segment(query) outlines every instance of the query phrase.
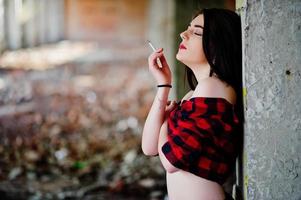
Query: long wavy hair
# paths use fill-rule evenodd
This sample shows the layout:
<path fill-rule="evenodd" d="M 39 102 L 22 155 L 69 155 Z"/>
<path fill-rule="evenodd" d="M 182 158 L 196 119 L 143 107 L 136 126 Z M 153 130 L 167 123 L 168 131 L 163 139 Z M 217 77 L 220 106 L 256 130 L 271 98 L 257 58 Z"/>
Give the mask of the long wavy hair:
<path fill-rule="evenodd" d="M 214 72 L 220 80 L 232 86 L 235 90 L 237 97 L 235 106 L 235 110 L 241 122 L 244 122 L 243 108 L 242 77 L 242 47 L 241 24 L 240 16 L 233 11 L 219 8 L 205 8 L 196 11 L 192 18 L 193 19 L 203 13 L 204 21 L 204 25 L 202 41 L 205 56 L 210 66 L 210 71 L 209 76 L 211 77 Z M 195 90 L 197 83 L 196 77 L 194 75 L 192 70 L 185 65 L 185 76 L 188 80 L 189 86 L 192 90 Z M 184 82 L 185 84 L 185 77 Z"/>

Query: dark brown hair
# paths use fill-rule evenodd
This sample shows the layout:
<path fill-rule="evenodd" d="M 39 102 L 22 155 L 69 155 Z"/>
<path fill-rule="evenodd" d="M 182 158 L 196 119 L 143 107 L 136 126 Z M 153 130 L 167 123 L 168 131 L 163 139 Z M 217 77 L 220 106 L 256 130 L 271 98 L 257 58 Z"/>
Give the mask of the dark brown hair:
<path fill-rule="evenodd" d="M 235 106 L 235 110 L 241 122 L 244 122 L 243 110 L 242 75 L 242 48 L 241 25 L 240 16 L 233 11 L 219 8 L 214 8 L 206 9 L 197 10 L 192 19 L 203 13 L 204 18 L 204 25 L 202 41 L 205 56 L 210 66 L 210 71 L 209 76 L 211 77 L 214 72 L 220 80 L 232 86 L 235 90 L 237 97 Z M 193 91 L 198 83 L 191 69 L 186 66 L 185 69 L 185 76 L 188 81 L 189 86 Z"/>

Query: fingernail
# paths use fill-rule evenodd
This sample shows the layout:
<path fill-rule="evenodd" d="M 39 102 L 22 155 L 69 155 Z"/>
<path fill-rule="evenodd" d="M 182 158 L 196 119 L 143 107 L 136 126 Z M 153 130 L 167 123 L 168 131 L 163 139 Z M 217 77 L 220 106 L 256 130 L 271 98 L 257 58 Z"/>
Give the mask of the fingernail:
<path fill-rule="evenodd" d="M 161 48 L 156 51 L 157 52 L 159 52 L 163 50 L 163 48 Z"/>

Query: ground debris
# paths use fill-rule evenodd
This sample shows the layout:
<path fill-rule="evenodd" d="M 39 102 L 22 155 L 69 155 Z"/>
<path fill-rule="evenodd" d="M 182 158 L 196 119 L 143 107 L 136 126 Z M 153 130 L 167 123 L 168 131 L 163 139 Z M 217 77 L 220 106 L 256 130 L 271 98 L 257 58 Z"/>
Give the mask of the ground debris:
<path fill-rule="evenodd" d="M 132 199 L 160 199 L 166 193 L 165 174 L 158 157 L 150 159 L 143 154 L 141 148 L 141 137 L 143 125 L 154 96 L 153 80 L 149 79 L 146 54 L 141 53 L 143 48 L 137 47 L 138 55 L 135 60 L 126 61 L 125 51 L 118 50 L 122 58 L 122 62 L 114 60 L 95 61 L 98 50 L 93 52 L 93 62 L 89 62 L 89 56 L 83 59 L 84 63 L 76 61 L 41 70 L 25 70 L 17 68 L 6 69 L 5 73 L 0 74 L 1 85 L 0 94 L 0 197 L 6 199 L 66 199 Z M 135 49 L 131 49 L 134 56 Z"/>

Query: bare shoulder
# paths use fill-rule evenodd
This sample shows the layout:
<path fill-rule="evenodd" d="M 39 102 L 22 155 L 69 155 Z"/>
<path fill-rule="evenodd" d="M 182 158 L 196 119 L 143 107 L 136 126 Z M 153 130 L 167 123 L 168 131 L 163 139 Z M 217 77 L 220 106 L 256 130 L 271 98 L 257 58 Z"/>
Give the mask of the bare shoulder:
<path fill-rule="evenodd" d="M 211 77 L 204 79 L 202 82 L 198 83 L 198 84 L 193 95 L 193 97 L 199 97 L 197 96 L 206 97 L 219 97 L 223 98 L 227 100 L 231 103 L 234 104 L 236 103 L 236 93 L 233 87 L 225 83 L 217 78 L 212 78 Z"/>

